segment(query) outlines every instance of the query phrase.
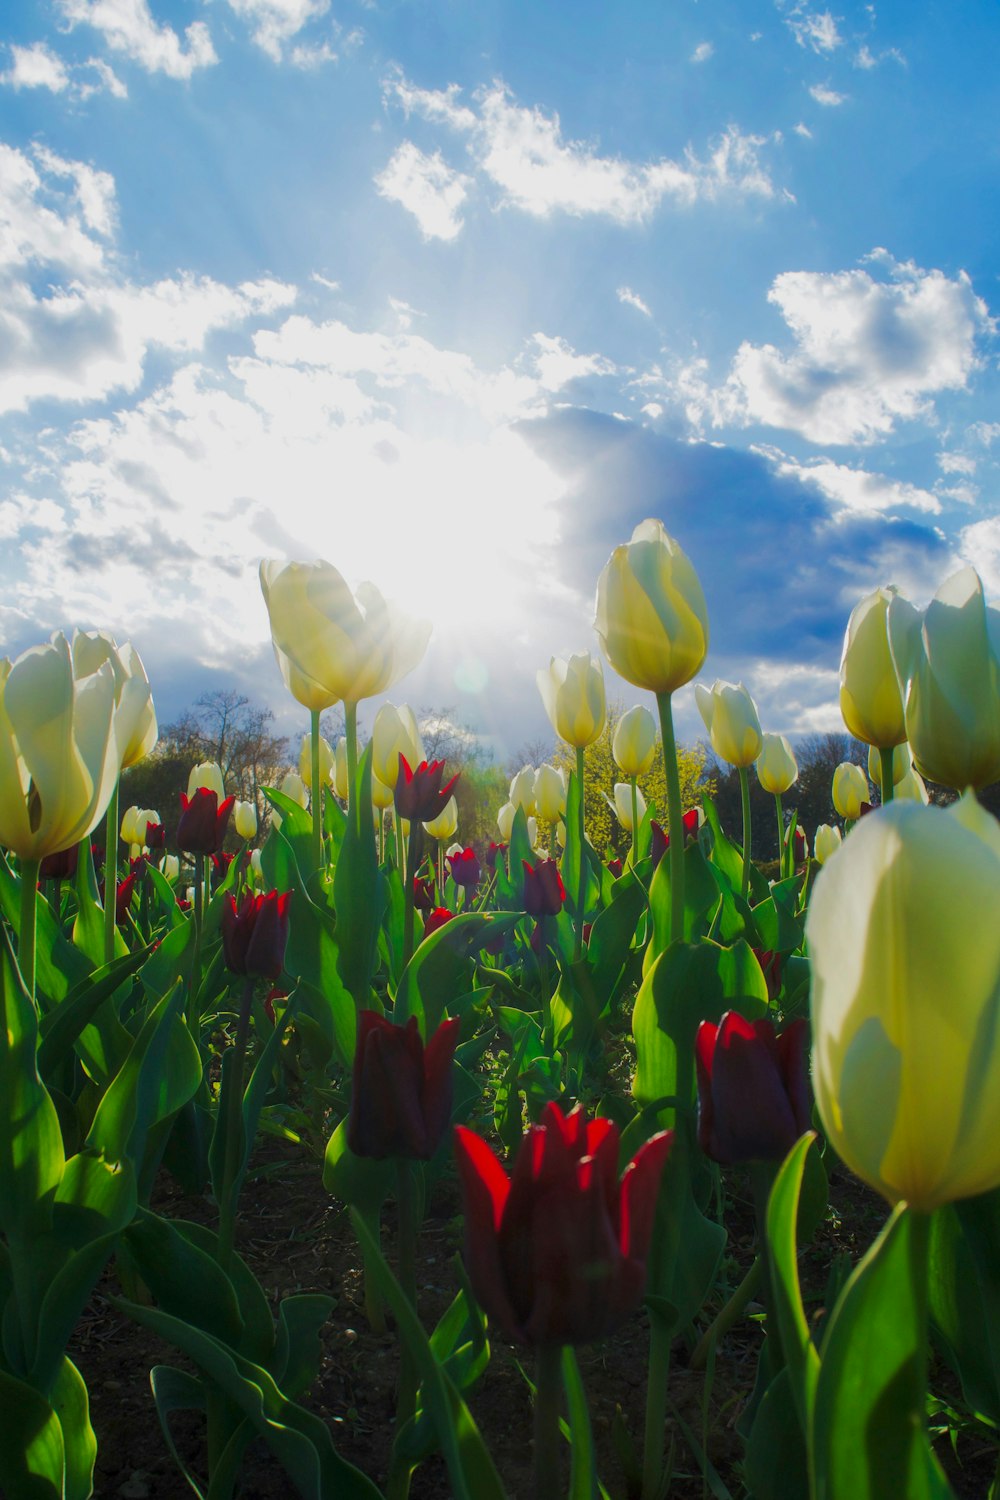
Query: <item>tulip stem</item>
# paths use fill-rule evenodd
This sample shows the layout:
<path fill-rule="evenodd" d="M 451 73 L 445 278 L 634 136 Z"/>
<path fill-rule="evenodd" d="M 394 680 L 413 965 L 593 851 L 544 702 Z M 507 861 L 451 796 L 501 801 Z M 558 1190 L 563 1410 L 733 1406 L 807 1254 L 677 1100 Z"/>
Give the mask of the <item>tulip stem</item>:
<path fill-rule="evenodd" d="M 311 795 L 313 863 L 316 870 L 321 870 L 323 865 L 323 814 L 322 791 L 320 772 L 320 711 L 313 708 L 310 712 L 311 740 Z"/>
<path fill-rule="evenodd" d="M 357 801 L 357 789 L 356 785 L 358 756 L 357 751 L 357 703 L 344 701 L 345 726 L 345 735 L 347 750 L 348 774 L 348 812 L 354 813 Z"/>
<path fill-rule="evenodd" d="M 254 976 L 246 975 L 234 1045 L 224 1070 L 219 1105 L 219 1123 L 224 1131 L 224 1162 L 219 1197 L 218 1262 L 223 1271 L 229 1272 L 233 1256 L 237 1194 L 235 1188 L 240 1156 L 244 1148 L 242 1124 L 243 1086 L 254 983 Z"/>
<path fill-rule="evenodd" d="M 117 891 L 117 854 L 119 798 L 120 781 L 116 779 L 106 814 L 106 837 L 104 879 L 104 964 L 111 964 L 115 955 L 116 901 Z"/>
<path fill-rule="evenodd" d="M 39 876 L 40 860 L 23 859 L 20 866 L 21 890 L 18 963 L 25 988 L 33 1005 L 37 1010 L 35 989 L 36 957 L 37 890 Z"/>
<path fill-rule="evenodd" d="M 556 1500 L 560 1493 L 560 1437 L 559 1420 L 562 1379 L 562 1346 L 556 1343 L 540 1343 L 536 1350 L 536 1385 L 534 1401 L 534 1500 Z"/>
<path fill-rule="evenodd" d="M 578 820 L 578 833 L 580 866 L 577 902 L 577 912 L 574 954 L 574 961 L 579 961 L 582 955 L 583 939 L 583 930 L 585 919 L 585 906 L 587 886 L 587 863 L 585 841 L 585 830 L 584 751 L 583 746 L 576 746 L 576 771 L 579 793 Z"/>
<path fill-rule="evenodd" d="M 656 693 L 660 722 L 662 746 L 667 788 L 670 890 L 671 898 L 671 943 L 682 940 L 684 935 L 684 834 L 676 743 L 672 714 L 672 695 L 668 692 Z"/>
<path fill-rule="evenodd" d="M 396 849 L 396 859 L 398 872 L 405 889 L 406 875 L 406 861 L 401 816 L 393 809 L 393 824 Z"/>
<path fill-rule="evenodd" d="M 881 785 L 881 802 L 883 806 L 888 805 L 893 800 L 894 790 L 894 777 L 893 773 L 894 753 L 894 748 L 885 749 L 880 747 Z"/>
<path fill-rule="evenodd" d="M 629 776 L 631 792 L 632 826 L 631 835 L 631 864 L 634 869 L 637 858 L 638 812 L 638 792 L 636 775 Z"/>
<path fill-rule="evenodd" d="M 783 880 L 790 871 L 786 871 L 787 859 L 786 840 L 781 793 L 775 793 L 775 800 L 777 817 L 778 839 L 779 878 Z"/>
<path fill-rule="evenodd" d="M 707 1361 L 711 1345 L 718 1342 L 741 1317 L 760 1284 L 764 1269 L 762 1253 L 758 1252 L 743 1279 L 701 1337 L 690 1358 L 690 1368 L 697 1370 L 703 1368 Z"/>
<path fill-rule="evenodd" d="M 751 854 L 751 814 L 748 769 L 742 765 L 738 770 L 741 792 L 743 831 L 742 853 L 743 863 L 740 895 L 746 900 L 749 891 Z"/>

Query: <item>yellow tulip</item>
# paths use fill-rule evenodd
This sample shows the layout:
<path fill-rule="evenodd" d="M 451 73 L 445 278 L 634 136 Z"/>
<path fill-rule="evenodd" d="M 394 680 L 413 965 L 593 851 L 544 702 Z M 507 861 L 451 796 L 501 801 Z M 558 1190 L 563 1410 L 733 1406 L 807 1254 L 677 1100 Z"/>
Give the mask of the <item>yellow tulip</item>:
<path fill-rule="evenodd" d="M 1000 1186 L 1000 923 L 1000 830 L 992 816 L 968 798 L 949 810 L 896 801 L 860 825 L 818 877 L 810 903 L 806 934 L 812 965 L 813 1078 L 820 1115 L 831 1144 L 850 1168 L 892 1203 L 903 1200 L 921 1212 Z"/>
<path fill-rule="evenodd" d="M 749 693 L 742 683 L 733 684 L 717 680 L 710 690 L 696 683 L 695 692 L 696 702 L 709 735 L 713 750 L 722 759 L 738 768 L 746 768 L 755 762 L 761 753 L 763 738 L 756 707 Z"/>
<path fill-rule="evenodd" d="M 456 798 L 452 796 L 435 819 L 424 823 L 424 828 L 430 837 L 440 841 L 453 838 L 458 829 L 458 810 Z"/>
<path fill-rule="evenodd" d="M 189 800 L 193 798 L 195 792 L 202 788 L 215 792 L 220 804 L 225 798 L 223 775 L 221 768 L 217 763 L 205 761 L 199 764 L 192 769 L 189 775 L 187 794 Z"/>
<path fill-rule="evenodd" d="M 116 735 L 116 682 L 112 664 L 106 659 L 94 672 L 75 674 L 70 644 L 60 632 L 46 645 L 30 648 L 13 661 L 0 659 L 0 842 L 24 860 L 41 860 L 45 855 L 63 851 L 89 834 L 105 813 L 121 769 L 119 744 Z"/>
<path fill-rule="evenodd" d="M 861 767 L 853 763 L 845 761 L 838 765 L 834 773 L 832 784 L 832 799 L 836 811 L 844 820 L 855 821 L 860 817 L 862 804 L 870 801 L 871 794 L 867 776 Z"/>
<path fill-rule="evenodd" d="M 840 828 L 835 825 L 822 824 L 817 826 L 814 838 L 814 857 L 817 863 L 821 865 L 825 864 L 840 847 L 843 841 Z"/>
<path fill-rule="evenodd" d="M 233 814 L 235 833 L 241 838 L 248 840 L 255 837 L 258 823 L 256 803 L 252 801 L 242 801 L 238 800 L 234 803 Z"/>
<path fill-rule="evenodd" d="M 906 734 L 917 771 L 925 777 L 961 791 L 969 787 L 980 788 L 1000 779 L 1000 609 L 986 605 L 980 578 L 972 568 L 965 568 L 947 580 L 923 613 L 897 595 L 889 606 L 888 631 L 892 656 L 902 690 Z"/>
<path fill-rule="evenodd" d="M 887 619 L 891 601 L 898 596 L 896 588 L 878 588 L 861 600 L 851 614 L 846 631 L 840 666 L 840 707 L 845 724 L 852 736 L 880 749 L 890 749 L 907 739 L 901 694 L 889 646 Z"/>
<path fill-rule="evenodd" d="M 612 743 L 613 757 L 620 770 L 627 776 L 645 776 L 651 768 L 656 752 L 656 723 L 649 709 L 641 705 L 636 705 L 625 713 L 617 722 Z"/>
<path fill-rule="evenodd" d="M 363 582 L 354 595 L 339 572 L 327 562 L 282 564 L 271 559 L 260 564 L 260 583 L 269 615 L 274 652 L 286 686 L 298 702 L 312 711 L 321 711 L 342 700 L 349 705 L 386 691 L 418 664 L 425 652 L 430 632 L 430 623 L 405 619 L 391 608 L 375 585 Z"/>
<path fill-rule="evenodd" d="M 624 831 L 633 834 L 632 783 L 615 783 L 614 788 L 614 798 L 606 798 Z M 640 789 L 636 787 L 636 796 L 638 823 L 641 824 L 646 811 L 646 802 Z"/>
<path fill-rule="evenodd" d="M 319 739 L 319 767 L 321 784 L 331 782 L 334 770 L 334 753 L 328 741 L 321 735 Z M 312 769 L 312 737 L 310 732 L 302 736 L 298 767 L 299 775 L 306 784 L 311 787 Z"/>
<path fill-rule="evenodd" d="M 509 790 L 509 802 L 515 810 L 522 806 L 527 817 L 535 812 L 535 792 L 536 772 L 534 767 L 526 764 L 512 779 Z"/>
<path fill-rule="evenodd" d="M 330 778 L 336 796 L 346 802 L 348 798 L 348 785 L 349 781 L 348 768 L 347 743 L 346 738 L 341 738 L 337 743 L 334 753 L 334 762 Z"/>
<path fill-rule="evenodd" d="M 709 636 L 706 604 L 698 577 L 687 556 L 658 520 L 648 519 L 636 526 L 629 543 L 616 547 L 598 580 L 595 627 L 605 656 L 616 671 L 633 685 L 659 693 L 671 693 L 692 679 L 700 669 L 707 653 Z"/>
<path fill-rule="evenodd" d="M 145 758 L 155 746 L 158 738 L 158 726 L 149 682 L 140 655 L 128 641 L 119 647 L 112 637 L 101 631 L 87 632 L 75 631 L 71 645 L 74 675 L 79 678 L 95 672 L 106 662 L 111 666 L 115 680 L 116 716 L 116 734 L 122 771 L 130 768 Z"/>
<path fill-rule="evenodd" d="M 397 709 L 392 703 L 385 703 L 380 706 L 375 718 L 372 735 L 373 753 L 373 774 L 387 786 L 394 789 L 399 775 L 399 755 L 403 754 L 412 771 L 425 759 L 422 741 L 412 709 L 406 704 Z"/>
<path fill-rule="evenodd" d="M 908 744 L 904 741 L 893 748 L 892 771 L 894 788 L 899 785 L 911 768 L 911 758 Z M 881 758 L 878 748 L 871 744 L 868 756 L 868 775 L 871 782 L 881 789 Z"/>
<path fill-rule="evenodd" d="M 534 786 L 534 801 L 537 818 L 548 823 L 555 823 L 563 816 L 566 804 L 567 788 L 563 774 L 550 764 L 543 764 L 536 772 Z"/>
<path fill-rule="evenodd" d="M 587 652 L 572 655 L 566 660 L 552 657 L 549 668 L 537 671 L 536 678 L 545 709 L 556 733 L 567 743 L 579 749 L 589 745 L 601 735 L 606 721 L 605 685 L 601 663 Z"/>
<path fill-rule="evenodd" d="M 496 821 L 501 840 L 506 843 L 510 841 L 515 814 L 517 810 L 512 802 L 508 801 L 498 810 Z"/>
<path fill-rule="evenodd" d="M 756 766 L 759 783 L 764 790 L 775 795 L 780 795 L 789 790 L 798 777 L 798 766 L 791 744 L 785 736 L 766 732 L 762 737 L 762 749 Z"/>
<path fill-rule="evenodd" d="M 371 786 L 372 803 L 374 808 L 380 811 L 385 811 L 394 804 L 394 788 L 383 783 L 377 776 L 373 775 Z"/>

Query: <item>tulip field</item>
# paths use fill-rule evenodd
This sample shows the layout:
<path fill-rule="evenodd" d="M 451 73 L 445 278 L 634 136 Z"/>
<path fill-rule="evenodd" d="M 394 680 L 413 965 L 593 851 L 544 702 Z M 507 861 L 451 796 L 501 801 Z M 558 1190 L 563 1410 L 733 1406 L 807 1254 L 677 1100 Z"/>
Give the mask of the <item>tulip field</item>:
<path fill-rule="evenodd" d="M 98 632 L 60 635 L 0 665 L 0 1489 L 3 1500 L 304 1498 L 308 1500 L 666 1500 L 938 1500 L 1000 1496 L 1000 825 L 976 795 L 1000 778 L 1000 619 L 971 568 L 946 580 L 924 611 L 886 585 L 847 610 L 839 689 L 846 728 L 871 748 L 868 769 L 844 762 L 832 780 L 837 823 L 798 827 L 795 745 L 765 730 L 743 684 L 694 682 L 711 749 L 740 777 L 741 826 L 723 827 L 711 796 L 682 804 L 672 696 L 699 676 L 708 653 L 710 603 L 679 544 L 651 519 L 613 552 L 596 585 L 596 652 L 541 662 L 536 686 L 571 769 L 524 767 L 486 848 L 463 841 L 449 765 L 426 758 L 412 710 L 382 701 L 368 745 L 358 743 L 358 703 L 383 699 L 428 650 L 429 627 L 400 617 L 370 583 L 353 592 L 330 564 L 260 564 L 278 671 L 312 723 L 300 770 L 253 802 L 236 802 L 216 764 L 191 767 L 172 848 L 156 811 L 120 805 L 120 779 L 156 746 L 154 693 L 136 651 Z M 594 844 L 584 814 L 585 758 L 607 723 L 603 658 L 642 698 L 616 724 L 614 813 L 630 844 L 623 859 Z M 774 802 L 779 857 L 765 869 L 752 860 L 751 775 Z M 319 715 L 342 704 L 346 733 L 335 747 L 323 741 Z M 654 764 L 665 773 L 665 806 L 642 790 Z"/>

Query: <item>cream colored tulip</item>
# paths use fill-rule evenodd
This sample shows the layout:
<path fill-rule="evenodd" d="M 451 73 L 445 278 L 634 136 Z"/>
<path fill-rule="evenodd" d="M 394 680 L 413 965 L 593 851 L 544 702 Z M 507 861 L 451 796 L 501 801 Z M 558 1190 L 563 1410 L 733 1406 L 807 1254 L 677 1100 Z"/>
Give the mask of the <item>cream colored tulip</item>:
<path fill-rule="evenodd" d="M 552 657 L 549 668 L 537 671 L 536 679 L 545 709 L 556 733 L 569 744 L 577 748 L 584 748 L 594 742 L 602 733 L 606 720 L 605 686 L 601 661 L 587 652 L 572 655 L 566 660 Z"/>
<path fill-rule="evenodd" d="M 661 521 L 649 519 L 636 526 L 629 543 L 615 549 L 600 576 L 597 588 L 595 629 L 608 662 L 626 681 L 657 693 L 671 693 L 697 675 L 707 655 L 709 632 L 705 599 L 696 572 L 677 542 L 666 533 Z"/>
<path fill-rule="evenodd" d="M 435 819 L 423 824 L 425 830 L 430 837 L 440 841 L 453 838 L 458 829 L 458 808 L 456 798 L 451 796 L 445 806 Z"/>
<path fill-rule="evenodd" d="M 893 800 L 911 800 L 927 805 L 930 799 L 928 790 L 923 780 L 915 770 L 911 767 L 894 787 Z"/>
<path fill-rule="evenodd" d="M 332 779 L 334 771 L 334 753 L 329 743 L 323 736 L 319 736 L 319 771 L 321 784 L 329 783 Z M 312 737 L 310 732 L 302 737 L 298 766 L 299 774 L 306 785 L 312 787 Z"/>
<path fill-rule="evenodd" d="M 813 1083 L 825 1132 L 841 1159 L 890 1203 L 903 1201 L 924 1214 L 946 1203 L 986 1192 L 1000 1185 L 1000 1027 L 996 1026 L 1000 972 L 1000 837 L 993 817 L 967 799 L 953 810 L 896 801 L 860 825 L 817 879 L 810 902 L 806 933 L 812 968 Z"/>
<path fill-rule="evenodd" d="M 336 796 L 343 801 L 348 801 L 349 776 L 347 742 L 345 738 L 341 738 L 337 743 L 334 753 L 334 763 L 330 779 Z"/>
<path fill-rule="evenodd" d="M 133 805 L 126 809 L 122 817 L 120 827 L 120 837 L 123 842 L 130 845 L 142 844 L 144 840 L 147 815 L 144 810 L 137 806 Z"/>
<path fill-rule="evenodd" d="M 756 764 L 758 780 L 764 790 L 775 795 L 781 795 L 790 789 L 798 777 L 798 766 L 791 744 L 785 736 L 766 732 L 762 737 L 762 749 Z"/>
<path fill-rule="evenodd" d="M 377 776 L 372 775 L 372 789 L 371 793 L 373 806 L 381 812 L 386 810 L 394 804 L 394 789 L 381 781 Z"/>
<path fill-rule="evenodd" d="M 908 744 L 904 741 L 893 748 L 892 769 L 893 783 L 896 787 L 911 769 L 911 758 Z M 881 755 L 879 749 L 873 745 L 869 747 L 868 762 L 868 775 L 871 782 L 881 789 Z"/>
<path fill-rule="evenodd" d="M 506 843 L 510 841 L 516 809 L 513 803 L 509 801 L 498 810 L 496 821 L 501 840 Z"/>
<path fill-rule="evenodd" d="M 834 772 L 832 784 L 832 798 L 835 809 L 840 816 L 848 821 L 854 821 L 860 818 L 862 805 L 870 801 L 871 793 L 867 777 L 861 767 L 853 763 L 845 761 L 838 765 Z"/>
<path fill-rule="evenodd" d="M 256 802 L 236 800 L 234 804 L 233 811 L 234 828 L 237 836 L 246 840 L 252 839 L 256 836 L 258 823 Z"/>
<path fill-rule="evenodd" d="M 142 761 L 156 745 L 158 737 L 158 727 L 149 681 L 139 654 L 128 641 L 119 647 L 111 636 L 101 631 L 87 632 L 75 631 L 71 645 L 74 675 L 80 677 L 96 672 L 107 661 L 115 675 L 116 719 L 116 732 L 122 771 Z"/>
<path fill-rule="evenodd" d="M 647 775 L 655 758 L 657 746 L 657 733 L 655 721 L 650 711 L 642 705 L 636 705 L 625 713 L 617 722 L 612 741 L 612 755 L 619 769 L 628 777 Z"/>
<path fill-rule="evenodd" d="M 840 667 L 840 706 L 845 725 L 854 737 L 880 749 L 893 748 L 907 739 L 900 689 L 889 646 L 887 619 L 891 601 L 897 597 L 897 589 L 890 587 L 878 589 L 861 600 L 851 614 L 845 635 Z"/>
<path fill-rule="evenodd" d="M 250 867 L 253 883 L 256 885 L 263 885 L 264 879 L 262 865 L 262 855 L 260 849 L 255 849 L 251 852 L 250 861 Z"/>
<path fill-rule="evenodd" d="M 840 847 L 843 841 L 840 828 L 835 825 L 822 824 L 817 827 L 814 838 L 814 848 L 813 852 L 816 862 L 821 865 L 825 864 Z"/>
<path fill-rule="evenodd" d="M 220 766 L 216 763 L 206 761 L 192 768 L 188 782 L 187 795 L 190 800 L 198 789 L 204 788 L 215 792 L 220 803 L 225 799 L 223 776 Z"/>
<path fill-rule="evenodd" d="M 534 792 L 535 814 L 539 820 L 549 823 L 557 822 L 565 811 L 567 792 L 566 782 L 563 773 L 551 765 L 547 763 L 538 768 L 534 781 Z"/>
<path fill-rule="evenodd" d="M 624 830 L 630 834 L 634 832 L 633 823 L 632 790 L 631 783 L 615 783 L 614 788 L 614 797 L 606 799 Z M 646 803 L 641 790 L 636 787 L 637 816 L 640 825 L 646 812 Z"/>
<path fill-rule="evenodd" d="M 388 786 L 395 788 L 399 773 L 399 755 L 403 754 L 412 771 L 425 759 L 422 741 L 412 709 L 405 704 L 397 709 L 392 703 L 384 703 L 379 709 L 374 722 L 372 737 L 373 751 L 373 773 Z"/>
<path fill-rule="evenodd" d="M 535 812 L 535 794 L 536 772 L 533 766 L 524 766 L 512 779 L 509 790 L 509 802 L 515 809 L 522 806 L 527 816 Z"/>
<path fill-rule="evenodd" d="M 280 789 L 285 796 L 295 801 L 305 810 L 309 804 L 309 790 L 307 784 L 299 774 L 294 771 L 290 771 L 283 778 Z"/>
<path fill-rule="evenodd" d="M 24 860 L 40 860 L 47 854 L 61 852 L 88 835 L 104 815 L 120 774 L 121 764 L 116 728 L 124 722 L 117 717 L 116 682 L 112 665 L 106 660 L 96 671 L 75 675 L 71 647 L 63 634 L 55 634 L 49 644 L 30 648 L 13 661 L 0 659 L 0 842 Z"/>
<path fill-rule="evenodd" d="M 738 768 L 747 768 L 756 761 L 762 751 L 763 739 L 756 707 L 749 693 L 742 683 L 733 684 L 718 679 L 710 690 L 697 683 L 695 687 L 696 703 L 709 735 L 713 750 L 721 759 Z"/>
<path fill-rule="evenodd" d="M 179 877 L 180 869 L 179 856 L 172 854 L 166 854 L 159 863 L 158 867 L 168 882 L 174 884 Z"/>
<path fill-rule="evenodd" d="M 391 608 L 375 585 L 363 582 L 354 595 L 337 569 L 325 562 L 284 564 L 266 559 L 260 564 L 260 583 L 268 611 L 275 655 L 287 688 L 298 701 L 312 711 L 322 710 L 341 700 L 349 704 L 381 694 L 416 667 L 424 655 L 430 632 L 430 623 L 407 619 Z"/>

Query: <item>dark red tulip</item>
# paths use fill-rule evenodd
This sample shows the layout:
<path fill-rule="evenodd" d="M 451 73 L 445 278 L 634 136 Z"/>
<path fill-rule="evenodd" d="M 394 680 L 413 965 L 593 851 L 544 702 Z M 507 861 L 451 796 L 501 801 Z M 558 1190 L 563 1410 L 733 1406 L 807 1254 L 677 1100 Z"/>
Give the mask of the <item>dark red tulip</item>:
<path fill-rule="evenodd" d="M 221 924 L 224 956 L 227 965 L 233 973 L 277 980 L 282 971 L 288 936 L 288 910 L 291 892 L 255 896 L 248 892 L 244 896 L 238 908 L 232 895 L 226 895 L 222 913 Z"/>
<path fill-rule="evenodd" d="M 433 820 L 443 811 L 449 800 L 460 773 L 456 773 L 446 784 L 442 785 L 445 761 L 421 762 L 415 769 L 411 769 L 405 757 L 400 753 L 400 769 L 394 794 L 395 807 L 398 814 L 410 821 L 427 822 Z"/>
<path fill-rule="evenodd" d="M 430 912 L 425 920 L 424 933 L 425 938 L 430 936 L 454 918 L 455 914 L 446 908 L 438 906 Z"/>
<path fill-rule="evenodd" d="M 165 828 L 161 823 L 147 822 L 145 829 L 145 836 L 142 842 L 146 848 L 151 851 L 165 849 Z"/>
<path fill-rule="evenodd" d="M 182 852 L 209 855 L 220 852 L 227 829 L 230 813 L 235 799 L 232 795 L 219 804 L 217 792 L 204 787 L 196 789 L 191 799 L 185 793 L 180 793 L 182 809 L 177 831 L 177 846 Z"/>
<path fill-rule="evenodd" d="M 874 810 L 874 805 L 870 802 L 864 801 L 860 804 L 859 815 L 859 819 L 869 814 Z"/>
<path fill-rule="evenodd" d="M 71 879 L 75 877 L 78 862 L 79 844 L 74 844 L 69 849 L 47 855 L 41 860 L 39 868 L 39 879 L 62 880 Z"/>
<path fill-rule="evenodd" d="M 614 879 L 619 879 L 623 871 L 623 863 L 622 859 L 617 857 L 607 861 L 607 867 Z"/>
<path fill-rule="evenodd" d="M 651 850 L 654 870 L 670 845 L 669 835 L 657 820 L 651 820 L 652 838 Z M 682 819 L 685 846 L 697 838 L 702 819 L 701 810 L 693 807 L 683 814 Z"/>
<path fill-rule="evenodd" d="M 774 1000 L 780 992 L 782 983 L 781 976 L 781 963 L 779 954 L 770 950 L 752 948 L 753 952 L 758 961 L 766 982 L 769 1000 Z"/>
<path fill-rule="evenodd" d="M 263 1001 L 263 1007 L 266 1014 L 272 1025 L 276 1025 L 275 1005 L 275 1001 L 288 999 L 287 992 L 275 987 L 268 992 Z"/>
<path fill-rule="evenodd" d="M 425 1046 L 415 1017 L 405 1026 L 396 1026 L 375 1011 L 363 1010 L 359 1014 L 351 1103 L 347 1129 L 348 1146 L 357 1155 L 379 1159 L 399 1157 L 429 1160 L 437 1150 L 450 1121 L 453 1087 L 453 1064 L 460 1023 L 457 1018 L 443 1021 Z"/>
<path fill-rule="evenodd" d="M 121 924 L 129 910 L 133 894 L 139 878 L 138 872 L 131 870 L 128 876 L 117 885 L 115 899 L 115 917 L 116 923 Z"/>
<path fill-rule="evenodd" d="M 424 912 L 429 912 L 433 910 L 435 903 L 435 883 L 432 877 L 425 877 L 415 876 L 413 884 L 414 892 L 414 908 Z"/>
<path fill-rule="evenodd" d="M 218 885 L 225 879 L 234 856 L 224 851 L 220 851 L 211 856 L 212 871 L 211 878 L 213 885 Z"/>
<path fill-rule="evenodd" d="M 796 826 L 793 836 L 792 848 L 793 850 L 793 861 L 796 866 L 803 864 L 806 858 L 807 848 L 806 836 L 801 828 Z"/>
<path fill-rule="evenodd" d="M 505 842 L 498 843 L 490 841 L 486 854 L 485 861 L 487 867 L 491 872 L 495 872 L 498 855 L 505 855 L 508 846 Z"/>
<path fill-rule="evenodd" d="M 546 858 L 539 858 L 534 865 L 522 859 L 524 874 L 524 909 L 530 915 L 537 917 L 558 915 L 566 898 L 566 894 L 556 862 Z"/>
<path fill-rule="evenodd" d="M 580 1344 L 605 1336 L 637 1308 L 645 1290 L 646 1267 L 661 1176 L 674 1133 L 659 1133 L 644 1144 L 618 1180 L 619 1130 L 611 1120 L 588 1120 L 579 1105 L 566 1117 L 555 1102 L 547 1104 L 540 1124 L 532 1127 L 522 1141 L 510 1179 L 486 1143 L 470 1129 L 456 1128 L 455 1148 L 465 1219 L 465 1260 L 475 1294 L 488 1316 L 510 1339 L 529 1344 Z"/>
<path fill-rule="evenodd" d="M 783 1160 L 790 1148 L 811 1123 L 805 1019 L 794 1020 L 778 1038 L 768 1018 L 751 1022 L 732 1010 L 718 1024 L 702 1021 L 696 1039 L 699 1144 L 708 1156 L 723 1165 L 754 1160 Z"/>
<path fill-rule="evenodd" d="M 449 856 L 448 861 L 450 873 L 457 886 L 468 888 L 475 888 L 479 883 L 481 872 L 480 863 L 474 849 L 470 846 L 461 851 Z"/>

